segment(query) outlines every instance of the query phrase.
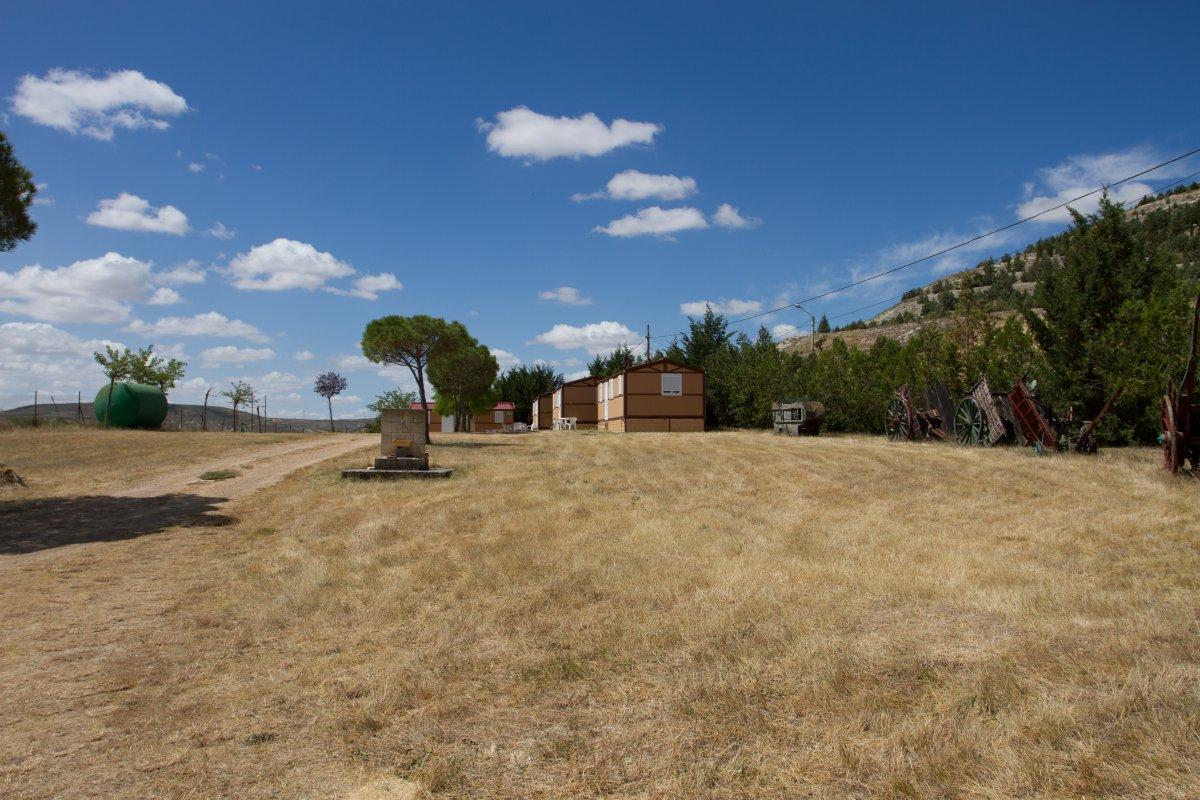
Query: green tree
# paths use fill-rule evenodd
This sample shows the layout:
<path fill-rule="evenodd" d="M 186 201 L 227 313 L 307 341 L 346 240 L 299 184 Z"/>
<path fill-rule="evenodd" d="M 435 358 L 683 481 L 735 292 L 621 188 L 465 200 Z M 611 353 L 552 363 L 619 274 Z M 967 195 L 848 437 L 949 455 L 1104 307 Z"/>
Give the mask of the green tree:
<path fill-rule="evenodd" d="M 1171 362 L 1183 325 L 1185 304 L 1178 271 L 1170 254 L 1139 231 L 1122 208 L 1104 195 L 1097 213 L 1086 217 L 1072 210 L 1075 225 L 1060 242 L 1061 264 L 1040 277 L 1034 303 L 1045 311 L 1043 316 L 1027 309 L 1024 316 L 1046 358 L 1050 374 L 1047 382 L 1053 404 L 1062 409 L 1073 407 L 1081 409 L 1086 419 L 1095 415 L 1115 388 L 1137 388 L 1165 381 L 1167 374 L 1155 374 L 1155 370 Z M 1143 393 L 1133 390 L 1125 403 Z M 1145 364 L 1158 365 L 1147 371 Z"/>
<path fill-rule="evenodd" d="M 232 407 L 232 427 L 234 431 L 238 431 L 238 409 L 240 405 L 252 405 L 255 398 L 255 390 L 246 381 L 231 382 L 231 389 L 223 390 L 220 394 L 230 400 Z"/>
<path fill-rule="evenodd" d="M 367 404 L 367 408 L 379 415 L 386 409 L 408 409 L 417 398 L 416 392 L 393 389 L 377 395 L 374 401 Z"/>
<path fill-rule="evenodd" d="M 829 333 L 831 329 L 827 316 L 823 313 L 817 326 L 817 333 Z"/>
<path fill-rule="evenodd" d="M 314 383 L 314 392 L 326 399 L 328 408 L 330 431 L 334 432 L 335 428 L 332 410 L 332 397 L 336 396 L 347 388 L 348 382 L 344 376 L 334 371 L 330 371 L 317 376 Z"/>
<path fill-rule="evenodd" d="M 174 358 L 165 360 L 153 353 L 153 345 L 138 350 L 136 353 L 126 348 L 125 354 L 130 366 L 130 378 L 133 382 L 157 386 L 166 394 L 169 390 L 175 387 L 184 374 L 187 363 Z"/>
<path fill-rule="evenodd" d="M 111 408 L 113 392 L 117 381 L 123 381 L 130 378 L 132 370 L 130 359 L 130 351 L 127 347 L 123 353 L 109 345 L 105 345 L 105 353 L 94 352 L 94 358 L 110 381 L 107 394 L 103 422 L 105 430 L 109 427 L 109 417 Z"/>
<path fill-rule="evenodd" d="M 448 403 L 454 410 L 456 431 L 466 428 L 469 416 L 494 403 L 494 396 L 491 391 L 500 368 L 495 357 L 487 347 L 478 343 L 460 323 L 451 323 L 462 329 L 454 335 L 454 345 L 441 348 L 431 358 L 428 367 L 429 377 L 443 403 L 443 409 Z"/>
<path fill-rule="evenodd" d="M 416 315 L 409 317 L 391 315 L 372 321 L 366 326 L 361 343 L 362 352 L 372 362 L 389 365 L 401 365 L 409 369 L 417 385 L 419 399 L 423 410 L 427 402 L 426 377 L 431 358 L 440 352 L 455 348 L 467 331 L 460 323 L 449 323 L 442 319 L 423 315 Z M 425 416 L 426 439 L 428 442 L 428 412 Z"/>
<path fill-rule="evenodd" d="M 12 147 L 4 133 L 0 131 L 0 252 L 12 251 L 19 241 L 29 241 L 38 226 L 28 217 L 28 211 L 38 190 L 32 175 L 15 157 Z"/>
<path fill-rule="evenodd" d="M 497 378 L 494 388 L 499 399 L 513 402 L 516 408 L 514 420 L 527 423 L 532 423 L 532 408 L 537 398 L 543 394 L 557 390 L 564 381 L 563 376 L 552 367 L 545 364 L 535 364 L 531 366 L 522 365 L 509 369 Z"/>

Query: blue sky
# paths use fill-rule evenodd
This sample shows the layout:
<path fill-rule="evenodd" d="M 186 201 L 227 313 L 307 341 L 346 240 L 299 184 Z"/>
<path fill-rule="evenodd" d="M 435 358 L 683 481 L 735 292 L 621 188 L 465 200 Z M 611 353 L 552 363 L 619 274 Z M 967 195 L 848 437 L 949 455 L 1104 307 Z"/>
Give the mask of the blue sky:
<path fill-rule="evenodd" d="M 270 396 L 272 413 L 322 413 L 311 376 L 330 367 L 346 372 L 351 386 L 337 412 L 353 416 L 377 392 L 412 380 L 364 363 L 357 346 L 365 322 L 384 314 L 425 313 L 460 319 L 507 364 L 542 359 L 572 374 L 597 350 L 681 329 L 686 310 L 710 300 L 738 314 L 802 299 L 1002 223 L 1200 144 L 1196 51 L 1168 34 L 1200 23 L 1196 4 L 1025 5 L 739 4 L 429 4 L 400 10 L 389 5 L 22 3 L 6 12 L 7 41 L 0 53 L 0 125 L 40 185 L 37 236 L 0 257 L 0 407 L 24 403 L 33 391 L 93 394 L 102 379 L 88 361 L 99 341 L 157 346 L 189 360 L 188 378 L 172 399 L 193 400 L 207 387 L 245 377 Z M 971 249 L 812 304 L 832 317 L 1060 229 L 1062 213 Z M 1148 176 L 1129 196 L 1200 169 L 1195 159 Z M 771 328 L 801 322 L 797 311 L 762 318 Z"/>

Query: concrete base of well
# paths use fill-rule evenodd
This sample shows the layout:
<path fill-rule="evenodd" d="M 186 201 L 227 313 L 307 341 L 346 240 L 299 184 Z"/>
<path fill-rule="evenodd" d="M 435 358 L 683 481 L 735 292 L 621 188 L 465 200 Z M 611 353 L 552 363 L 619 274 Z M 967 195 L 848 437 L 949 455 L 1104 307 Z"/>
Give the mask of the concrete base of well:
<path fill-rule="evenodd" d="M 454 470 L 447 468 L 410 469 L 384 469 L 364 468 L 362 469 L 347 469 L 342 471 L 342 477 L 365 480 L 425 479 L 430 478 L 449 478 Z"/>

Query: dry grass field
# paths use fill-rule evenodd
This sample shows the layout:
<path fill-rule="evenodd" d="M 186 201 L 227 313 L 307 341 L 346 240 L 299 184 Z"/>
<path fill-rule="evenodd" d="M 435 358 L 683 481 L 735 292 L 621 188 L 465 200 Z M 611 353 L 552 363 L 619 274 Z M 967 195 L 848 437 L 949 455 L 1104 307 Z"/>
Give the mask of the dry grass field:
<path fill-rule="evenodd" d="M 432 459 L 458 471 L 448 482 L 342 483 L 335 468 L 366 459 L 353 455 L 325 462 L 224 508 L 230 522 L 0 557 L 0 694 L 0 795 L 9 798 L 342 798 L 374 775 L 401 775 L 435 797 L 570 798 L 990 798 L 1197 797 L 1200 791 L 1200 483 L 1167 479 L 1153 451 L 1112 451 L 1094 459 L 887 442 L 869 437 L 779 438 L 764 433 L 614 434 L 571 432 L 511 436 L 441 436 Z"/>
<path fill-rule="evenodd" d="M 205 433 L 201 432 L 110 430 L 44 427 L 37 429 L 22 427 L 0 430 L 0 461 L 15 469 L 29 484 L 25 496 L 62 496 L 108 490 L 135 483 L 167 470 L 180 470 L 209 459 L 237 455 L 269 444 L 307 441 L 321 436 L 312 434 Z"/>

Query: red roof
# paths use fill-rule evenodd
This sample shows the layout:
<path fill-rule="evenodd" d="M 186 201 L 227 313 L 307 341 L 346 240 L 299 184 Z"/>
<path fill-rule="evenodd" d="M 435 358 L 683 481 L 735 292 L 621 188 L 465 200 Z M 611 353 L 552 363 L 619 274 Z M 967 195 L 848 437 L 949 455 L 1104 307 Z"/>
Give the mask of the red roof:
<path fill-rule="evenodd" d="M 419 401 L 415 401 L 410 403 L 410 410 L 422 410 L 422 405 Z M 435 402 L 426 402 L 424 405 L 424 410 L 433 410 L 435 406 Z"/>

